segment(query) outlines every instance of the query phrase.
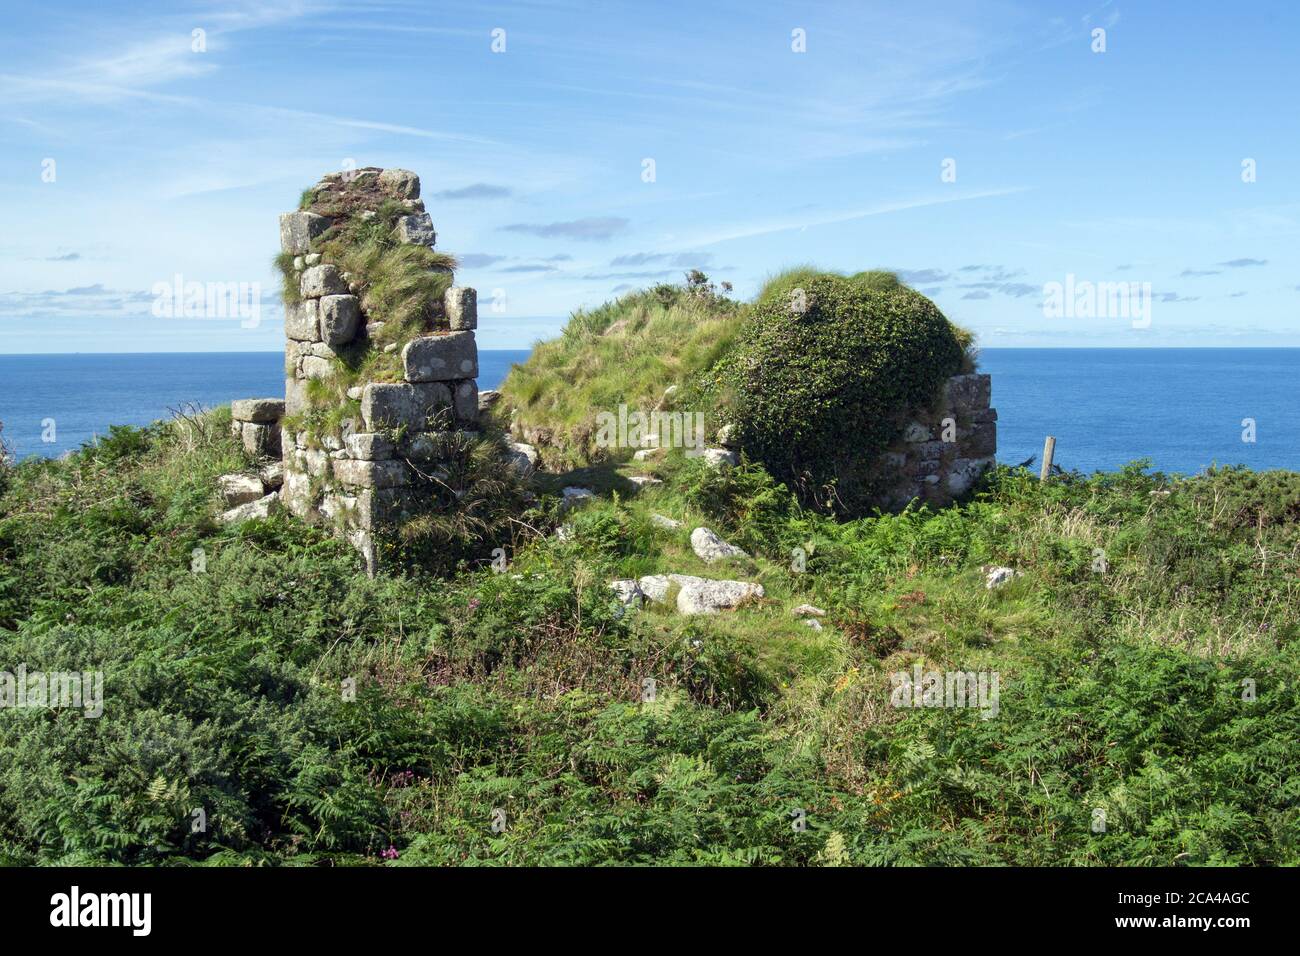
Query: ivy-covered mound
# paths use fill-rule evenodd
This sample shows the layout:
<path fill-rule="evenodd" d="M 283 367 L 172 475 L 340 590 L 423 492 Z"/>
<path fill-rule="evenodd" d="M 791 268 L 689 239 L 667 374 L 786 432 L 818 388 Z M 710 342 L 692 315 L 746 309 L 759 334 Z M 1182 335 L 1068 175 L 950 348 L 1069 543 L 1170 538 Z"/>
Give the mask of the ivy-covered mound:
<path fill-rule="evenodd" d="M 945 379 L 962 371 L 969 336 L 952 326 L 933 302 L 911 289 L 862 279 L 822 273 L 803 275 L 796 287 L 760 296 L 734 349 L 709 375 L 709 387 L 718 401 L 718 416 L 734 428 L 734 440 L 752 460 L 761 461 L 772 475 L 795 491 L 804 503 L 828 511 L 855 515 L 869 510 L 879 489 L 872 473 L 881 453 L 900 433 L 909 411 L 931 404 Z"/>

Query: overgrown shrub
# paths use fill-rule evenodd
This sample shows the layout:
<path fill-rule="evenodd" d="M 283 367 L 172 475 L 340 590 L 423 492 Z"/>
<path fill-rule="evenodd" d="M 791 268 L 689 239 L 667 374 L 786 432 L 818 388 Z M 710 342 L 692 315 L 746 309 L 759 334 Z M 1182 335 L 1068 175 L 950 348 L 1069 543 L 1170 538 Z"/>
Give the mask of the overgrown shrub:
<path fill-rule="evenodd" d="M 944 380 L 962 369 L 964 349 L 952 326 L 929 299 L 904 287 L 880 290 L 878 281 L 826 274 L 798 277 L 796 287 L 759 298 L 734 349 L 707 378 L 723 419 L 734 425 L 740 447 L 796 492 L 804 503 L 825 510 L 851 514 L 866 511 L 876 490 L 869 476 L 879 454 L 898 435 L 908 412 L 933 403 Z"/>

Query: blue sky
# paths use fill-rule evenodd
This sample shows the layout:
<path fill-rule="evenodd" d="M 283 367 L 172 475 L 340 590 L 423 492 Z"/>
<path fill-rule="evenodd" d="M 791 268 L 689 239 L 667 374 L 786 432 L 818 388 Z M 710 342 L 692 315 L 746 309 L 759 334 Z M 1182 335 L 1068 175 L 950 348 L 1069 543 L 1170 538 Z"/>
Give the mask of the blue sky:
<path fill-rule="evenodd" d="M 352 165 L 401 166 L 418 171 L 442 248 L 464 258 L 457 281 L 480 289 L 480 347 L 518 348 L 557 331 L 570 311 L 699 267 L 748 298 L 771 272 L 802 262 L 840 271 L 894 267 L 988 346 L 1300 346 L 1300 155 L 1296 105 L 1300 16 L 1294 3 L 963 2 L 895 3 L 172 3 L 13 5 L 0 44 L 0 352 L 274 350 L 282 345 L 278 305 L 268 299 L 256 328 L 236 320 L 154 318 L 152 287 L 179 274 L 191 282 L 258 282 L 271 295 L 277 219 L 320 174 Z M 1151 283 L 1151 324 L 1139 329 L 1124 318 L 1046 317 L 1043 286 L 1075 279 Z M 1255 182 L 1243 182 L 1242 161 L 1254 160 Z M 505 51 L 493 52 L 493 30 L 504 30 Z M 1096 28 L 1105 30 L 1106 52 L 1094 52 Z M 806 52 L 793 51 L 795 30 L 806 36 Z"/>

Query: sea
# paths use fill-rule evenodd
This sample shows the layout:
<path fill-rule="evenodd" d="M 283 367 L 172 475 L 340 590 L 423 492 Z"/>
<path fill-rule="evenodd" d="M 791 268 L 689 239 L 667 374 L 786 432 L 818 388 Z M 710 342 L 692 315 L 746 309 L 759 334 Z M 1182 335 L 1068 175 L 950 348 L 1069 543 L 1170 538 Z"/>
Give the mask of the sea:
<path fill-rule="evenodd" d="M 1300 469 L 1300 349 L 989 349 L 980 351 L 979 369 L 992 375 L 992 399 L 998 413 L 998 459 L 1014 465 L 1040 455 L 1046 436 L 1056 437 L 1055 462 L 1070 471 L 1113 470 L 1139 459 L 1166 473 L 1192 474 L 1214 465 L 1244 464 L 1255 469 Z M 241 397 L 283 396 L 282 353 L 203 353 L 0 355 L 0 415 L 4 440 L 16 456 L 58 456 L 106 432 L 112 424 L 143 425 L 181 409 L 216 406 Z M 526 360 L 529 350 L 481 350 L 479 388 L 497 387 L 513 364 Z"/>

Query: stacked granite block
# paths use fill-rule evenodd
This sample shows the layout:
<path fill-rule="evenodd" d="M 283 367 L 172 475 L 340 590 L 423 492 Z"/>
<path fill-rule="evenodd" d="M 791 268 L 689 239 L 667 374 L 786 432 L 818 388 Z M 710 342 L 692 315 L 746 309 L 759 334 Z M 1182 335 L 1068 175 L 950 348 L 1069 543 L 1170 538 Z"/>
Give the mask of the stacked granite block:
<path fill-rule="evenodd" d="M 905 426 L 901 440 L 893 445 L 882 458 L 881 471 L 889 488 L 880 504 L 897 510 L 915 499 L 940 508 L 968 493 L 985 470 L 995 464 L 997 411 L 991 407 L 991 376 L 975 373 L 951 377 L 945 384 L 942 397 L 936 408 L 923 412 Z"/>
<path fill-rule="evenodd" d="M 451 286 L 439 302 L 429 304 L 430 326 L 403 343 L 390 343 L 386 348 L 400 351 L 402 381 L 363 382 L 348 389 L 342 424 L 331 434 L 283 433 L 284 471 L 282 502 L 295 515 L 335 527 L 360 549 L 374 570 L 374 533 L 415 513 L 430 496 L 428 483 L 438 477 L 441 451 L 449 431 L 475 429 L 478 413 L 477 303 L 475 289 Z M 323 257 L 319 240 L 336 221 L 308 210 L 280 216 L 281 247 L 293 257 L 302 301 L 286 306 L 286 415 L 292 416 L 308 408 L 308 382 L 319 378 L 326 385 L 337 372 L 340 358 L 371 347 L 368 339 L 383 326 L 367 314 L 364 295 L 368 277 L 348 275 Z M 400 201 L 410 212 L 398 218 L 392 235 L 397 241 L 433 247 L 437 235 L 419 197 L 419 178 L 409 171 L 367 169 L 326 176 L 313 191 L 334 200 L 332 208 L 345 208 L 347 216 L 373 217 L 373 211 L 358 207 L 369 201 Z"/>
<path fill-rule="evenodd" d="M 285 400 L 277 398 L 238 399 L 231 404 L 232 419 L 231 426 L 232 433 L 239 439 L 248 453 L 256 458 L 280 458 L 282 452 L 280 421 L 285 413 Z"/>

